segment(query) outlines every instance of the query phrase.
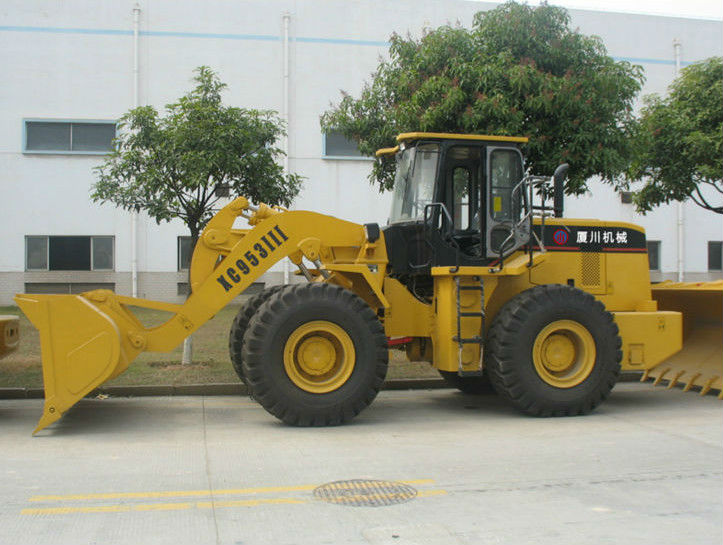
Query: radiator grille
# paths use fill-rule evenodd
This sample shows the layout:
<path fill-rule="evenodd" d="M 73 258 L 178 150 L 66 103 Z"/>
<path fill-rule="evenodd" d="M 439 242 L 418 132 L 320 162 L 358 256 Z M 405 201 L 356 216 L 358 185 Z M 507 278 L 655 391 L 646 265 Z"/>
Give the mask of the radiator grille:
<path fill-rule="evenodd" d="M 599 286 L 601 282 L 601 256 L 597 253 L 581 253 L 581 284 L 587 286 Z"/>

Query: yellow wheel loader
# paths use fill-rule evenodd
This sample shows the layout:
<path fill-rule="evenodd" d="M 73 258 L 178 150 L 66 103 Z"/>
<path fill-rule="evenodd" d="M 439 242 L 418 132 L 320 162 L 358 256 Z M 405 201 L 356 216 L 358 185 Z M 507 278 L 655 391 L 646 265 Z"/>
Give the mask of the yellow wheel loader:
<path fill-rule="evenodd" d="M 17 295 L 16 301 L 40 332 L 46 400 L 37 431 L 55 421 L 76 402 L 105 381 L 122 373 L 141 351 L 170 351 L 279 261 L 288 257 L 307 282 L 267 289 L 244 305 L 233 323 L 228 343 L 234 368 L 262 407 L 286 423 L 301 426 L 334 425 L 350 420 L 372 402 L 385 379 L 390 345 L 403 346 L 410 360 L 430 362 L 453 385 L 469 392 L 492 387 L 524 413 L 542 417 L 587 414 L 608 396 L 622 370 L 651 371 L 682 348 L 684 309 L 660 310 L 651 292 L 644 229 L 628 223 L 563 218 L 564 164 L 550 177 L 526 176 L 520 146 L 526 138 L 428 133 L 400 134 L 397 147 L 378 151 L 378 155 L 394 155 L 397 162 L 392 209 L 388 226 L 360 225 L 310 211 L 289 211 L 237 198 L 211 218 L 196 246 L 190 268 L 191 295 L 183 306 L 137 299 L 100 289 L 79 295 Z M 667 374 L 706 388 L 721 389 L 720 356 L 693 378 L 685 378 L 685 364 Z M 131 306 L 161 309 L 172 314 L 164 324 L 146 328 L 131 311 Z M 251 228 L 235 229 L 237 218 L 244 218 Z M 721 300 L 720 286 L 707 296 Z"/>

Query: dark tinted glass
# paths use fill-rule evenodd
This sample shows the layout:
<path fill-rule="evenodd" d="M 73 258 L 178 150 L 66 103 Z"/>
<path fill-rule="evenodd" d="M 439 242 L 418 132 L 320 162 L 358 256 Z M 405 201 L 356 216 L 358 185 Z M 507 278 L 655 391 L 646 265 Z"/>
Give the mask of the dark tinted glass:
<path fill-rule="evenodd" d="M 358 149 L 356 142 L 347 139 L 339 131 L 332 131 L 326 134 L 326 143 L 324 152 L 326 156 L 360 156 L 361 154 Z"/>
<path fill-rule="evenodd" d="M 708 241 L 708 270 L 723 270 L 723 241 Z"/>
<path fill-rule="evenodd" d="M 110 151 L 112 148 L 112 142 L 115 136 L 115 124 L 110 123 L 106 124 L 94 123 L 72 123 L 72 151 Z"/>
<path fill-rule="evenodd" d="M 178 237 L 178 270 L 186 270 L 190 268 L 191 256 L 192 256 L 191 247 L 191 237 L 186 236 Z"/>
<path fill-rule="evenodd" d="M 91 260 L 90 237 L 86 236 L 77 236 L 59 237 L 49 237 L 49 270 L 91 270 Z"/>
<path fill-rule="evenodd" d="M 93 237 L 92 241 L 93 259 L 93 270 L 113 270 L 113 237 Z"/>
<path fill-rule="evenodd" d="M 660 270 L 659 253 L 660 245 L 660 241 L 647 241 L 647 247 L 649 263 L 649 270 Z"/>
<path fill-rule="evenodd" d="M 47 270 L 48 266 L 47 259 L 47 253 L 48 237 L 44 236 L 36 237 L 28 236 L 26 239 L 26 268 L 29 270 Z"/>
<path fill-rule="evenodd" d="M 70 123 L 32 122 L 26 122 L 26 151 L 70 151 L 71 135 L 71 128 Z"/>

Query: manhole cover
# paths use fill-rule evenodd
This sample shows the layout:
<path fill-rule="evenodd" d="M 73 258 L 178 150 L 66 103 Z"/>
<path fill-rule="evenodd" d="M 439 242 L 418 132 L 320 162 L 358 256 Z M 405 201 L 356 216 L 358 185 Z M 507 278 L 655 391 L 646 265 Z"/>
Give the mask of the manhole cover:
<path fill-rule="evenodd" d="M 352 506 L 366 506 L 375 507 L 392 505 L 402 503 L 414 499 L 417 495 L 417 490 L 408 485 L 396 482 L 364 479 L 356 479 L 354 480 L 337 481 L 319 486 L 313 491 L 315 498 L 331 503 Z"/>

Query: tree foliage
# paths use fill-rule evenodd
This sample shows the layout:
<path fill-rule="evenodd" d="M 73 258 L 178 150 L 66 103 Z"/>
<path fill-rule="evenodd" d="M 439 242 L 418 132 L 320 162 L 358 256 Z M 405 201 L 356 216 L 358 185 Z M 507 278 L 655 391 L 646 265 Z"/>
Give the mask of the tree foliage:
<path fill-rule="evenodd" d="M 657 95 L 647 97 L 635 134 L 636 152 L 628 174 L 632 180 L 643 180 L 644 185 L 635 195 L 635 201 L 639 210 L 645 212 L 661 204 L 690 198 L 701 207 L 723 215 L 723 94 L 723 57 L 714 57 L 686 67 L 670 87 L 668 96 L 664 98 Z"/>
<path fill-rule="evenodd" d="M 585 180 L 596 174 L 611 182 L 628 165 L 630 150 L 629 133 L 633 100 L 642 86 L 642 67 L 612 60 L 599 38 L 584 35 L 570 28 L 567 10 L 544 4 L 537 8 L 509 2 L 493 10 L 476 13 L 472 30 L 456 26 L 445 26 L 426 32 L 420 40 L 392 35 L 388 60 L 382 60 L 358 99 L 344 93 L 340 103 L 321 116 L 324 130 L 336 129 L 357 142 L 363 154 L 372 155 L 376 149 L 393 146 L 395 136 L 401 132 L 417 131 L 526 136 L 531 139 L 525 150 L 529 165 L 534 173 L 549 174 L 561 161 L 570 163 L 567 191 L 575 194 L 585 190 Z M 370 178 L 383 190 L 393 187 L 394 162 L 378 158 Z"/>
<path fill-rule="evenodd" d="M 222 103 L 222 92 L 226 86 L 210 68 L 203 66 L 196 69 L 195 88 L 176 102 L 166 106 L 166 116 L 161 116 L 153 106 L 143 106 L 128 111 L 119 121 L 116 148 L 102 165 L 96 168 L 97 180 L 92 189 L 93 201 L 110 202 L 126 210 L 144 211 L 158 222 L 179 218 L 187 225 L 194 241 L 213 214 L 213 208 L 219 199 L 216 189 L 228 187 L 231 194 L 244 195 L 254 201 L 288 206 L 300 190 L 301 178 L 294 174 L 284 176 L 282 167 L 276 162 L 284 153 L 275 145 L 284 132 L 283 122 L 272 112 L 226 106 Z"/>

